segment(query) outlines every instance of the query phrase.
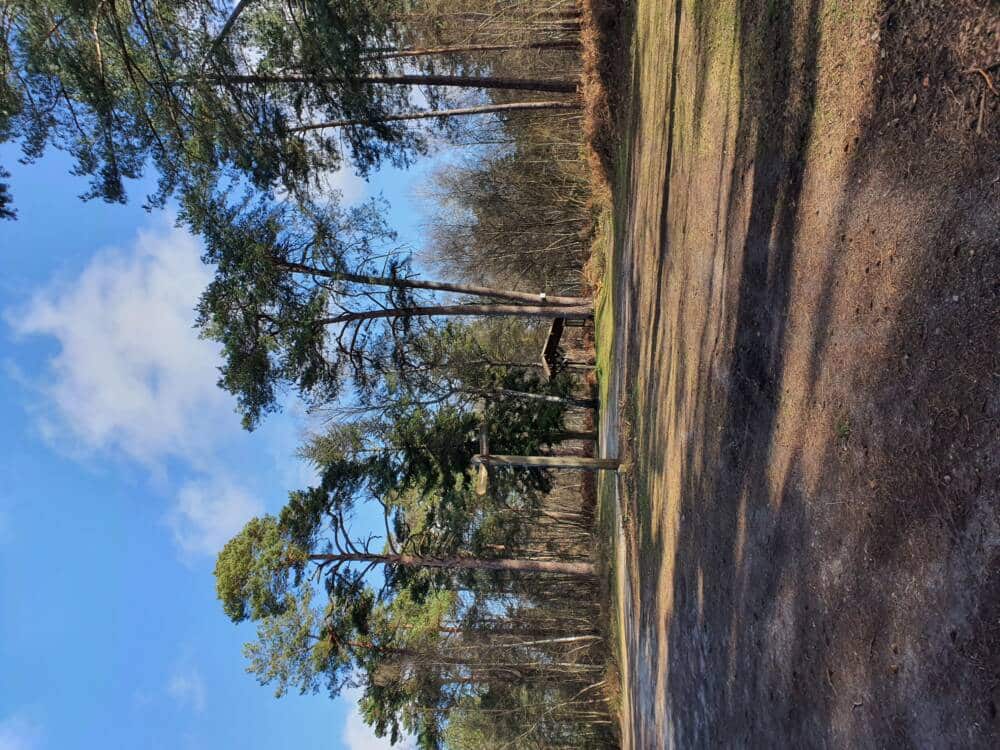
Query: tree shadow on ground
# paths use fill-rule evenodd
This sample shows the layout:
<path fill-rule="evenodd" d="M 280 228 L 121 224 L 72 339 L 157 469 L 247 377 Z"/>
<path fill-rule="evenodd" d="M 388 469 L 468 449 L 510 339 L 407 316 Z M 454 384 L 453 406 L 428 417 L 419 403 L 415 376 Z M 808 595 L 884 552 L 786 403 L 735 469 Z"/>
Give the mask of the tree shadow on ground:
<path fill-rule="evenodd" d="M 671 471 L 680 487 L 675 546 L 670 550 L 655 517 L 641 530 L 635 656 L 638 687 L 652 696 L 632 714 L 636 747 L 655 747 L 669 735 L 676 746 L 821 746 L 849 741 L 870 744 L 921 743 L 940 738 L 984 746 L 996 738 L 1000 647 L 1000 541 L 997 508 L 1000 342 L 1000 192 L 988 179 L 1000 174 L 1000 116 L 973 139 L 930 121 L 900 126 L 898 114 L 917 96 L 927 96 L 934 114 L 953 114 L 945 89 L 925 94 L 927 71 L 957 71 L 959 62 L 934 48 L 934 11 L 941 30 L 962 25 L 966 3 L 950 6 L 928 0 L 899 8 L 888 2 L 879 22 L 883 54 L 876 73 L 875 110 L 855 144 L 846 183 L 911 185 L 927 192 L 937 209 L 909 233 L 921 241 L 909 250 L 911 280 L 863 371 L 842 374 L 862 393 L 839 439 L 828 440 L 819 463 L 827 469 L 812 485 L 805 480 L 802 451 L 794 448 L 780 473 L 773 466 L 783 382 L 801 195 L 814 114 L 823 3 L 813 0 L 795 25 L 786 2 L 741 2 L 738 22 L 740 110 L 733 116 L 736 153 L 724 185 L 727 201 L 717 211 L 729 313 L 723 325 L 729 354 L 718 374 L 706 356 L 708 337 L 721 335 L 680 305 L 667 311 L 664 287 L 691 288 L 688 266 L 670 257 L 687 215 L 671 209 L 671 194 L 684 179 L 673 163 L 675 133 L 669 133 L 658 255 L 650 281 L 653 297 L 632 329 L 629 369 L 644 368 L 634 452 L 639 460 L 633 490 L 656 513 L 660 479 Z M 817 394 L 826 369 L 843 260 L 832 247 L 822 275 L 805 385 L 809 399 Z M 837 235 L 847 235 L 871 209 L 846 193 L 832 217 Z M 676 2 L 669 128 L 675 122 L 680 1 Z M 698 75 L 693 86 L 695 128 L 703 121 L 708 83 Z M 683 441 L 683 460 L 668 466 L 667 434 Z M 923 155 L 952 160 L 944 171 L 919 158 Z M 706 17 L 697 2 L 692 9 L 696 30 Z M 684 334 L 701 338 L 694 348 L 677 344 Z"/>

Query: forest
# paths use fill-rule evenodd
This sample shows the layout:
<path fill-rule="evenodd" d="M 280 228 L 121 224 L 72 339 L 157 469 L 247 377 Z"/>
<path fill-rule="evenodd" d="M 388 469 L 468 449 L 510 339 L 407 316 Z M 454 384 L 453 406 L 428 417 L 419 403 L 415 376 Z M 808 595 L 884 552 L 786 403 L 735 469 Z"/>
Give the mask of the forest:
<path fill-rule="evenodd" d="M 488 435 L 489 453 L 517 456 L 595 456 L 596 388 L 592 369 L 594 289 L 587 270 L 598 212 L 608 197 L 599 140 L 609 106 L 598 75 L 602 3 L 571 0 L 2 0 L 0 6 L 0 142 L 16 143 L 29 164 L 53 148 L 69 153 L 88 186 L 83 199 L 175 208 L 179 223 L 200 238 L 212 277 L 197 306 L 198 331 L 222 350 L 218 385 L 233 395 L 247 431 L 294 400 L 304 403 L 323 428 L 303 437 L 300 453 L 319 477 L 313 487 L 291 487 L 282 511 L 253 519 L 219 553 L 214 573 L 221 609 L 233 622 L 253 622 L 258 636 L 245 646 L 247 673 L 277 694 L 360 691 L 362 714 L 378 735 L 426 748 L 603 748 L 617 745 L 606 587 L 595 524 L 595 483 L 592 471 L 477 464 Z M 349 204 L 328 183 L 339 169 L 370 176 L 381 167 L 407 168 L 429 158 L 435 166 L 424 191 L 427 229 L 423 248 L 403 248 L 380 197 Z M 16 220 L 18 191 L 0 164 L 0 216 Z M 133 195 L 130 183 L 149 173 L 157 179 L 151 195 Z M 545 364 L 540 353 L 556 327 L 564 332 L 555 353 Z"/>

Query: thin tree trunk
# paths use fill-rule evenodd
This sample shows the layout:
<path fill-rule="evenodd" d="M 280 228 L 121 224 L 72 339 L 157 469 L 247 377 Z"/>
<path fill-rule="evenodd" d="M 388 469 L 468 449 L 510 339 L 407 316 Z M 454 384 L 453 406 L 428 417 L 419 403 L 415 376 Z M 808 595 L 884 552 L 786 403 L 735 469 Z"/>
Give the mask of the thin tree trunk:
<path fill-rule="evenodd" d="M 473 390 L 468 392 L 476 395 L 489 396 L 509 396 L 513 398 L 519 398 L 542 401 L 548 403 L 563 404 L 588 408 L 597 408 L 598 402 L 594 399 L 582 399 L 570 397 L 564 397 L 501 388 L 490 390 Z M 516 365 L 536 367 L 534 362 L 529 365 Z"/>
<path fill-rule="evenodd" d="M 557 644 L 583 642 L 596 642 L 601 640 L 601 637 L 596 635 L 587 635 L 583 636 L 574 636 L 546 638 L 538 640 L 503 642 L 490 641 L 487 645 L 491 645 L 495 648 L 508 647 L 522 647 L 551 644 Z M 479 646 L 483 644 L 471 644 L 474 646 Z M 461 649 L 461 643 L 456 647 Z"/>
<path fill-rule="evenodd" d="M 540 510 L 539 513 L 544 516 L 559 524 L 572 525 L 582 529 L 588 529 L 587 521 L 582 514 L 572 513 L 558 513 L 544 510 Z"/>
<path fill-rule="evenodd" d="M 474 464 L 484 464 L 490 466 L 508 466 L 546 468 L 557 468 L 587 470 L 598 470 L 617 471 L 620 465 L 619 459 L 561 455 L 557 456 L 526 456 L 491 454 L 473 456 Z"/>
<path fill-rule="evenodd" d="M 571 440 L 578 440 L 591 441 L 596 440 L 598 436 L 596 431 L 583 431 L 567 430 L 555 434 L 554 439 L 558 441 Z"/>
<path fill-rule="evenodd" d="M 447 87 L 536 91 L 560 93 L 576 93 L 579 85 L 572 81 L 548 79 L 532 79 L 489 77 L 424 74 L 373 75 L 350 77 L 293 75 L 207 75 L 206 80 L 219 83 L 241 84 L 320 83 L 345 83 L 349 82 L 366 84 L 409 85 L 442 86 Z"/>
<path fill-rule="evenodd" d="M 253 0 L 240 0 L 234 8 L 221 29 L 211 43 L 202 61 L 202 70 L 206 65 L 218 49 L 242 13 Z"/>
<path fill-rule="evenodd" d="M 521 102 L 489 105 L 422 112 L 415 112 L 384 116 L 372 120 L 356 119 L 346 119 L 307 124 L 290 128 L 288 132 L 300 132 L 388 122 L 420 120 L 516 111 L 559 109 L 578 109 L 580 105 L 574 101 L 559 100 L 551 101 Z"/>
<path fill-rule="evenodd" d="M 330 325 L 388 318 L 451 316 L 503 317 L 556 318 L 560 317 L 570 320 L 587 320 L 593 317 L 593 305 L 564 306 L 502 305 L 457 304 L 422 307 L 383 309 L 359 312 L 352 312 L 318 320 L 319 325 Z"/>
<path fill-rule="evenodd" d="M 353 562 L 364 562 L 415 567 L 522 572 L 556 573 L 580 577 L 590 577 L 594 575 L 594 567 L 592 563 L 582 562 L 563 562 L 527 559 L 491 559 L 457 556 L 439 558 L 402 554 L 343 553 L 310 555 L 311 560 L 324 563 Z"/>
<path fill-rule="evenodd" d="M 377 52 L 366 58 L 372 60 L 405 58 L 487 51 L 503 51 L 529 49 L 576 49 L 581 45 L 575 40 L 564 40 L 521 43 L 491 44 L 473 44 L 453 46 L 421 48 Z"/>
<path fill-rule="evenodd" d="M 534 293 L 472 285 L 429 280 L 382 277 L 360 274 L 332 271 L 294 262 L 278 261 L 277 265 L 281 268 L 296 273 L 318 276 L 344 282 L 381 286 L 430 290 L 516 301 L 557 306 L 577 306 L 590 304 L 590 300 L 584 297 L 550 296 L 544 293 Z"/>

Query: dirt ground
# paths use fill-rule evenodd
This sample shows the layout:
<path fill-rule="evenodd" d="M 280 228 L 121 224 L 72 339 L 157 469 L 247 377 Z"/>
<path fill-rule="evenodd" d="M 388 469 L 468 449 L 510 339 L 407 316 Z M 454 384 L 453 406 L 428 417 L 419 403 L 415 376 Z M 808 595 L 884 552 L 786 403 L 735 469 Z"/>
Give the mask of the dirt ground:
<path fill-rule="evenodd" d="M 1000 5 L 994 0 L 637 0 L 628 11 L 628 80 L 616 192 L 615 249 L 609 267 L 614 323 L 609 409 L 603 419 L 604 453 L 624 455 L 626 468 L 617 481 L 624 530 L 618 558 L 625 747 L 1000 747 Z"/>

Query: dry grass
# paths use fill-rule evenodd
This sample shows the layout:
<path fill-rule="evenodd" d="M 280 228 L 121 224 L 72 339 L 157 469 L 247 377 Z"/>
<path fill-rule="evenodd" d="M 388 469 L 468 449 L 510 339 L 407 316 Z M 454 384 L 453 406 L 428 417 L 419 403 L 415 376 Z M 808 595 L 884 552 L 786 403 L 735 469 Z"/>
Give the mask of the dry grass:
<path fill-rule="evenodd" d="M 620 480 L 626 539 L 639 539 L 621 574 L 644 595 L 634 598 L 625 630 L 624 733 L 638 747 L 695 745 L 709 735 L 721 746 L 1000 746 L 996 673 L 998 635 L 997 476 L 996 414 L 987 392 L 996 385 L 998 316 L 996 143 L 991 124 L 986 81 L 964 70 L 996 59 L 982 56 L 991 33 L 986 0 L 918 0 L 860 14 L 861 3 L 677 3 L 674 27 L 664 0 L 639 0 L 635 13 L 635 127 L 627 135 L 630 184 L 615 184 L 622 244 L 614 258 L 616 323 L 627 326 L 612 361 L 631 401 L 635 442 L 620 431 L 618 444 L 636 461 Z M 672 145 L 670 181 L 662 179 Z M 707 690 L 704 674 L 721 675 Z"/>
<path fill-rule="evenodd" d="M 610 192 L 607 188 L 599 189 L 595 186 L 594 193 L 591 199 L 589 209 L 593 218 L 593 223 L 590 228 L 590 255 L 583 267 L 581 274 L 581 282 L 583 287 L 596 298 L 605 284 L 609 259 L 612 249 L 612 202 Z M 591 185 L 596 184 L 592 178 Z"/>
<path fill-rule="evenodd" d="M 621 91 L 614 41 L 620 36 L 622 11 L 620 0 L 581 0 L 581 49 L 582 55 L 581 92 L 584 110 L 584 135 L 586 154 L 596 201 L 610 202 L 612 176 L 614 172 L 614 157 L 617 131 L 614 114 L 617 103 L 613 92 Z"/>
<path fill-rule="evenodd" d="M 582 273 L 583 284 L 597 297 L 605 281 L 611 239 L 608 235 L 613 209 L 613 187 L 618 147 L 621 140 L 620 123 L 622 96 L 627 88 L 623 71 L 623 4 L 621 0 L 581 0 L 581 50 L 582 66 L 580 90 L 583 103 L 584 155 L 591 192 L 589 211 L 593 217 L 591 253 Z"/>

